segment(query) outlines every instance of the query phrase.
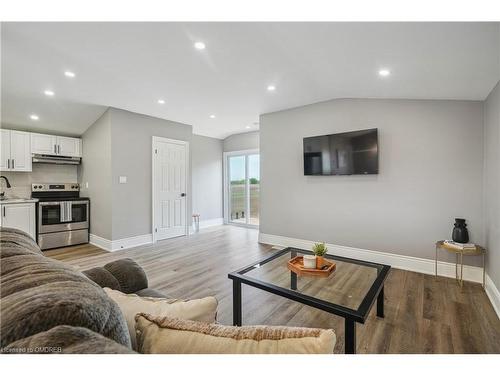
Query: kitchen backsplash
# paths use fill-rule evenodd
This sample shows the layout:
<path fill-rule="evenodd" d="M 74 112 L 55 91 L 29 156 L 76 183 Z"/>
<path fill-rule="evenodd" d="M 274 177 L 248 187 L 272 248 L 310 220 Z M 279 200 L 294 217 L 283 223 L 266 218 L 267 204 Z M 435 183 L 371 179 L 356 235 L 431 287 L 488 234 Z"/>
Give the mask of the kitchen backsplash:
<path fill-rule="evenodd" d="M 78 166 L 74 165 L 65 165 L 43 164 L 34 163 L 32 166 L 32 172 L 0 172 L 0 174 L 8 178 L 12 187 L 9 189 L 6 188 L 5 181 L 0 180 L 0 191 L 5 191 L 5 196 L 10 197 L 27 198 L 31 196 L 31 183 L 71 183 L 78 182 Z"/>

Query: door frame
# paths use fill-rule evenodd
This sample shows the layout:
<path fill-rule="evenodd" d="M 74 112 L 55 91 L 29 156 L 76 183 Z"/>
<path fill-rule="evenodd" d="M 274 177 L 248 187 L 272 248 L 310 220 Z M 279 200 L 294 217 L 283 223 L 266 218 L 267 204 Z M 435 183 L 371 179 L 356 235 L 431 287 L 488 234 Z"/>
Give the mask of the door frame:
<path fill-rule="evenodd" d="M 190 197 L 190 186 L 188 183 L 189 179 L 190 167 L 190 161 L 189 142 L 181 140 L 173 139 L 157 136 L 152 136 L 151 159 L 152 157 L 152 226 L 152 241 L 153 243 L 157 242 L 156 226 L 155 205 L 156 192 L 155 185 L 155 171 L 156 167 L 155 154 L 155 142 L 160 141 L 177 144 L 184 145 L 186 149 L 185 177 L 186 195 L 185 216 L 186 220 L 185 227 L 185 236 L 189 235 L 189 218 L 188 214 L 189 210 L 188 197 Z"/>
<path fill-rule="evenodd" d="M 258 226 L 250 224 L 242 223 L 237 223 L 229 221 L 229 193 L 228 158 L 232 156 L 238 156 L 254 154 L 260 154 L 260 149 L 247 149 L 245 150 L 231 151 L 227 152 L 223 152 L 223 200 L 224 208 L 223 212 L 224 220 L 224 224 L 228 224 L 245 227 L 252 228 L 258 228 Z M 246 186 L 247 194 L 249 194 L 248 173 L 248 158 L 245 158 L 245 180 L 247 181 Z M 249 215 L 249 199 L 247 199 L 246 206 L 246 211 Z"/>

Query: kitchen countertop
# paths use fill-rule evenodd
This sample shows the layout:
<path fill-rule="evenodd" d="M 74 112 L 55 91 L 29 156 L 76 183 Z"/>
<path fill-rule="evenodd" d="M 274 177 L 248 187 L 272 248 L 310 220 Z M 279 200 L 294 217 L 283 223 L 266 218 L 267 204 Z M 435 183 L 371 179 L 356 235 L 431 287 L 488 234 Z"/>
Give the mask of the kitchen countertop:
<path fill-rule="evenodd" d="M 0 204 L 7 204 L 26 203 L 34 203 L 38 202 L 38 199 L 34 198 L 18 198 L 8 197 L 8 198 L 1 200 L 0 199 Z"/>

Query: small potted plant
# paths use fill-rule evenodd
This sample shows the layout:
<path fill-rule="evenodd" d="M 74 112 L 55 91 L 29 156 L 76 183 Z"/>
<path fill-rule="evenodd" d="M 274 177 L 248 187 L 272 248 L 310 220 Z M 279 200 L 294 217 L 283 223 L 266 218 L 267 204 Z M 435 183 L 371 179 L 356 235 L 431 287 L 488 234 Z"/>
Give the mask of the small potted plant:
<path fill-rule="evenodd" d="M 316 257 L 316 267 L 319 269 L 323 267 L 324 263 L 324 256 L 327 252 L 327 248 L 324 243 L 315 243 L 313 247 L 312 246 L 312 250 Z"/>

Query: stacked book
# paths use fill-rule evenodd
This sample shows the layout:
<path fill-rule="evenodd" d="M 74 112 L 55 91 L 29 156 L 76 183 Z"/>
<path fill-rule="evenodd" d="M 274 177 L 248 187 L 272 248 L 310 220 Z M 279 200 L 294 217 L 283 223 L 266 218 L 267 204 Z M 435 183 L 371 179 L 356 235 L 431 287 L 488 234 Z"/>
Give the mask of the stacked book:
<path fill-rule="evenodd" d="M 449 240 L 445 240 L 444 243 L 448 247 L 460 250 L 474 250 L 476 247 L 476 245 L 472 243 L 460 243 Z"/>

